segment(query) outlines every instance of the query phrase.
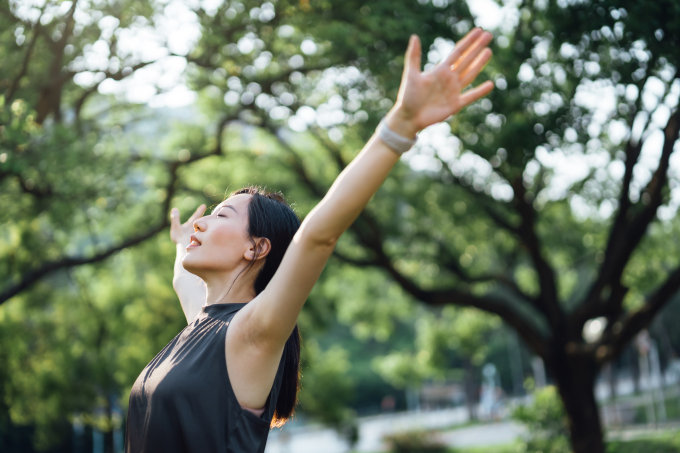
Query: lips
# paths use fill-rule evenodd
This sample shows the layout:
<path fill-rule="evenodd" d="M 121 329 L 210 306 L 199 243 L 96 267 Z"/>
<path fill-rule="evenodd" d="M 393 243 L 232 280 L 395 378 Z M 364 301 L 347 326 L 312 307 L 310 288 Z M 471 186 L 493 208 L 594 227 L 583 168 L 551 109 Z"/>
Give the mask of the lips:
<path fill-rule="evenodd" d="M 197 247 L 201 245 L 201 242 L 193 235 L 191 235 L 190 238 L 190 242 L 188 246 L 187 245 L 187 249 Z"/>

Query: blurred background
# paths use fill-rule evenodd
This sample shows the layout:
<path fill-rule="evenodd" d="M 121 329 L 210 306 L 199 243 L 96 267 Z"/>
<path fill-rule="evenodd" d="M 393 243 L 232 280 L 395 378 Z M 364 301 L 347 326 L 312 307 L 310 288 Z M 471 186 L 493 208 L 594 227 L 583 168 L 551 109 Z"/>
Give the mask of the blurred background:
<path fill-rule="evenodd" d="M 493 58 L 480 78 L 495 81 L 495 91 L 449 121 L 424 131 L 415 149 L 405 156 L 361 217 L 344 237 L 302 313 L 303 374 L 299 408 L 293 421 L 271 434 L 267 452 L 667 452 L 680 451 L 680 252 L 679 189 L 680 3 L 674 0 L 525 0 L 311 1 L 147 0 L 0 0 L 0 452 L 122 452 L 128 391 L 144 365 L 186 324 L 171 284 L 174 247 L 168 236 L 168 212 L 176 205 L 186 219 L 199 203 L 216 204 L 230 191 L 251 183 L 284 192 L 302 218 L 323 195 L 334 177 L 366 141 L 395 98 L 409 34 L 421 36 L 424 66 L 439 61 L 473 25 L 494 31 Z"/>

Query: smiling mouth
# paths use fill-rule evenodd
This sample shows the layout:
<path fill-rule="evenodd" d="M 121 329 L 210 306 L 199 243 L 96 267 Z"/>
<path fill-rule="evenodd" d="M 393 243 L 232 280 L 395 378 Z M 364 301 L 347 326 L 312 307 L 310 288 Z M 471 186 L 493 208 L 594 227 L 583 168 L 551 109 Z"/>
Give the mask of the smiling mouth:
<path fill-rule="evenodd" d="M 192 235 L 190 239 L 190 242 L 187 248 L 191 248 L 200 246 L 201 245 L 200 241 L 197 240 L 195 236 Z"/>

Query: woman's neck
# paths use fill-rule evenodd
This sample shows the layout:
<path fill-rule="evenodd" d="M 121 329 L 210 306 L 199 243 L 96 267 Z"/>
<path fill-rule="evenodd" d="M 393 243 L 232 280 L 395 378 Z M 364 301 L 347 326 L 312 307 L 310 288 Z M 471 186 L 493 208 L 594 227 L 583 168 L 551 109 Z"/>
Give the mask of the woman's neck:
<path fill-rule="evenodd" d="M 252 272 L 245 271 L 236 274 L 213 276 L 204 279 L 206 286 L 206 300 L 205 305 L 221 304 L 228 303 L 247 303 L 255 297 L 254 280 L 251 276 Z"/>

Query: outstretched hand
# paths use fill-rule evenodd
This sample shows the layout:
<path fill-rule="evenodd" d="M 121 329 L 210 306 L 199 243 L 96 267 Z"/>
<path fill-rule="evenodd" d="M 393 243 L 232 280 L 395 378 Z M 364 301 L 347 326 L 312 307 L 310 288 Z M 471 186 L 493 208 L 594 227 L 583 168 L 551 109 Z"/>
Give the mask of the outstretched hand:
<path fill-rule="evenodd" d="M 184 223 L 180 224 L 180 214 L 178 208 L 172 208 L 170 215 L 170 236 L 172 241 L 179 245 L 185 246 L 189 244 L 191 235 L 194 231 L 193 222 L 202 216 L 206 209 L 206 204 L 201 204 L 194 212 L 190 218 Z"/>
<path fill-rule="evenodd" d="M 491 57 L 491 51 L 487 46 L 492 38 L 491 34 L 476 27 L 456 44 L 453 51 L 441 62 L 427 72 L 421 72 L 421 49 L 419 37 L 411 35 L 405 58 L 404 70 L 397 100 L 394 107 L 386 119 L 390 128 L 407 137 L 415 137 L 416 133 L 430 125 L 443 121 L 466 106 L 489 93 L 493 88 L 493 82 L 487 81 L 476 87 L 463 91 L 478 75 Z"/>

